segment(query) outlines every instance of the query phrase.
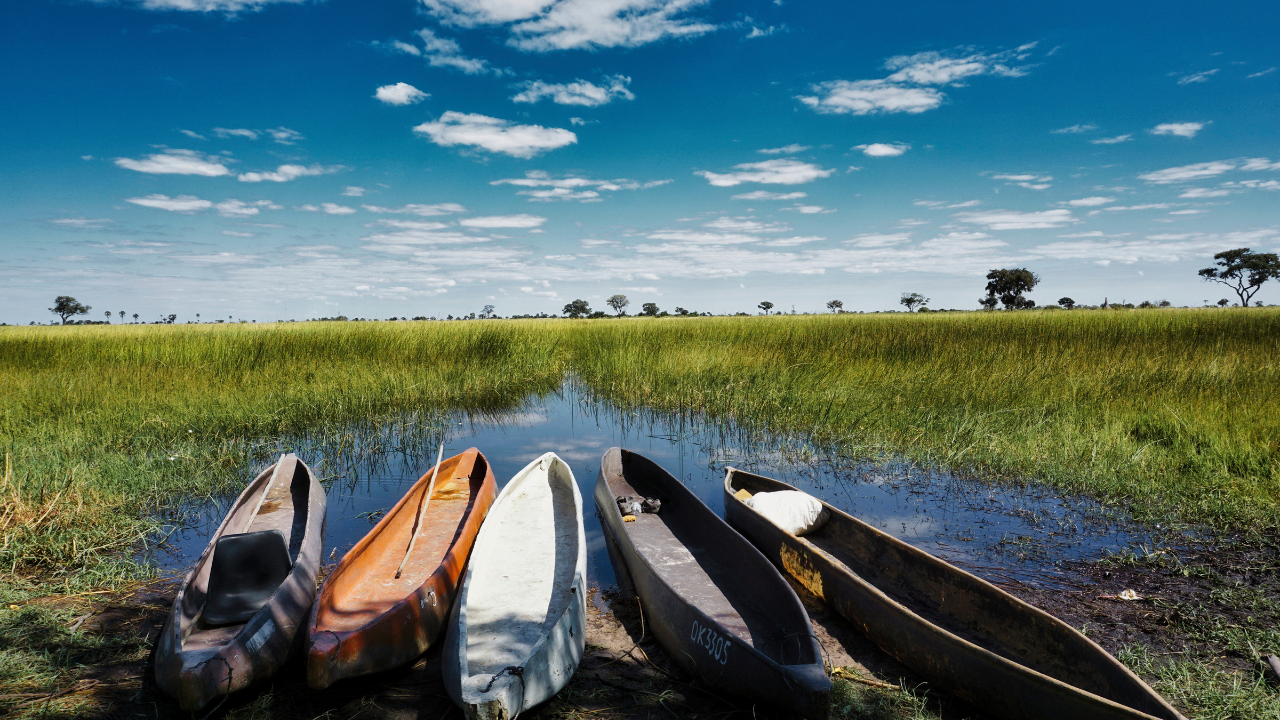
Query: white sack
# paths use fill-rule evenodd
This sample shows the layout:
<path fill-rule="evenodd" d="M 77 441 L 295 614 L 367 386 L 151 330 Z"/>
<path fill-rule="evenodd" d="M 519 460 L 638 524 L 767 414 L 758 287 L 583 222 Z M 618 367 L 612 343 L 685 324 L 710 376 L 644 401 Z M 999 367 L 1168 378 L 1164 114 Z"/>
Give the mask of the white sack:
<path fill-rule="evenodd" d="M 746 505 L 753 508 L 767 519 L 793 535 L 800 536 L 820 528 L 828 520 L 828 512 L 819 500 L 803 492 L 792 490 L 758 493 L 744 501 Z"/>

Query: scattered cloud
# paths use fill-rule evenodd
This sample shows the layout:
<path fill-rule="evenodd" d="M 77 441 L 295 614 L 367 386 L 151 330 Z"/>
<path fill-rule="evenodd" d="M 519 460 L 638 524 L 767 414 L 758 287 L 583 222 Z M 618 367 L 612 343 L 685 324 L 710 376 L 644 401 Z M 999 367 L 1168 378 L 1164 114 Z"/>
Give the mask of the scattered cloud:
<path fill-rule="evenodd" d="M 171 198 L 162 194 L 153 194 L 142 197 L 126 198 L 126 202 L 142 206 L 174 212 L 189 213 L 212 208 L 214 202 L 201 199 L 195 196 L 183 195 Z"/>
<path fill-rule="evenodd" d="M 876 233 L 862 234 L 845 241 L 844 244 L 864 248 L 873 248 L 888 247 L 901 244 L 909 241 L 911 237 L 911 233 L 902 233 L 886 234 Z"/>
<path fill-rule="evenodd" d="M 409 214 L 426 217 L 463 213 L 468 212 L 465 207 L 456 203 L 438 203 L 436 204 L 409 204 L 396 208 L 383 207 L 371 205 L 361 205 L 365 210 L 373 213 L 384 214 Z"/>
<path fill-rule="evenodd" d="M 524 178 L 510 178 L 491 181 L 490 185 L 512 185 L 527 188 L 516 193 L 528 196 L 530 201 L 547 202 L 561 200 L 576 200 L 582 202 L 592 202 L 601 200 L 600 191 L 610 191 L 647 189 L 671 183 L 670 180 L 649 181 L 643 183 L 626 179 L 610 180 L 598 180 L 576 176 L 556 178 L 544 171 L 527 171 Z"/>
<path fill-rule="evenodd" d="M 506 26 L 510 33 L 506 44 L 526 52 L 545 52 L 570 49 L 596 49 L 614 47 L 635 47 L 670 38 L 688 38 L 714 31 L 716 26 L 687 16 L 689 12 L 706 4 L 707 0 L 422 0 L 427 9 L 445 24 L 461 27 Z"/>
<path fill-rule="evenodd" d="M 358 212 L 355 208 L 340 205 L 335 203 L 327 202 L 318 206 L 309 204 L 301 206 L 297 209 L 310 212 L 320 212 L 331 215 L 348 215 Z"/>
<path fill-rule="evenodd" d="M 240 137 L 255 141 L 258 137 L 258 132 L 254 130 L 241 128 L 237 129 L 232 129 L 216 127 L 211 130 L 218 137 L 224 139 L 235 137 Z"/>
<path fill-rule="evenodd" d="M 1219 72 L 1218 68 L 1182 76 L 1178 79 L 1177 84 L 1182 85 L 1207 82 L 1208 78 Z"/>
<path fill-rule="evenodd" d="M 50 219 L 51 224 L 61 227 L 73 229 L 101 229 L 114 221 L 108 219 L 68 218 Z"/>
<path fill-rule="evenodd" d="M 1050 133 L 1057 134 L 1075 134 L 1086 133 L 1098 130 L 1100 128 L 1095 124 L 1090 123 L 1088 124 L 1078 124 L 1071 126 L 1053 130 Z"/>
<path fill-rule="evenodd" d="M 232 237 L 249 238 L 257 237 L 260 234 L 253 232 L 245 231 L 223 230 L 222 229 L 221 234 Z"/>
<path fill-rule="evenodd" d="M 715 230 L 730 232 L 762 233 L 787 232 L 792 229 L 786 223 L 776 222 L 761 222 L 752 217 L 733 217 L 724 216 L 702 224 L 702 226 Z"/>
<path fill-rule="evenodd" d="M 356 186 L 347 186 L 342 194 L 343 196 L 354 197 L 362 197 L 367 192 L 364 188 Z"/>
<path fill-rule="evenodd" d="M 152 154 L 140 160 L 125 158 L 117 158 L 114 164 L 123 168 L 150 174 L 165 174 L 196 175 L 210 177 L 230 175 L 231 171 L 223 164 L 225 160 L 216 156 L 206 155 L 195 151 L 182 149 L 166 149 L 162 153 Z"/>
<path fill-rule="evenodd" d="M 466 227 L 491 229 L 498 228 L 537 228 L 544 224 L 548 218 L 529 214 L 519 214 L 515 215 L 492 216 L 468 218 L 460 220 L 459 225 Z"/>
<path fill-rule="evenodd" d="M 606 76 L 600 86 L 580 79 L 574 82 L 561 84 L 551 84 L 540 81 L 530 81 L 517 85 L 523 90 L 510 98 L 514 103 L 536 103 L 548 97 L 557 104 L 594 107 L 606 104 L 615 99 L 633 100 L 635 96 L 628 88 L 632 78 L 622 75 Z"/>
<path fill-rule="evenodd" d="M 1170 184 L 1184 182 L 1218 176 L 1237 167 L 1234 161 L 1214 161 L 1169 168 L 1139 175 L 1140 179 L 1153 184 Z"/>
<path fill-rule="evenodd" d="M 904 143 L 873 143 L 855 146 L 851 149 L 862 151 L 864 155 L 872 157 L 897 157 L 902 155 L 912 146 Z"/>
<path fill-rule="evenodd" d="M 392 85 L 379 86 L 375 92 L 375 98 L 386 104 L 398 106 L 405 106 L 415 104 L 427 98 L 431 95 L 422 91 L 413 86 L 403 82 L 399 82 Z"/>
<path fill-rule="evenodd" d="M 451 67 L 469 75 L 492 73 L 499 75 L 508 74 L 507 70 L 492 67 L 486 60 L 468 57 L 463 54 L 460 46 L 456 41 L 436 35 L 434 31 L 428 28 L 417 30 L 416 34 L 425 45 L 420 55 L 425 58 L 431 67 Z"/>
<path fill-rule="evenodd" d="M 140 9 L 158 11 L 188 11 L 208 13 L 223 13 L 231 15 L 244 11 L 257 11 L 268 5 L 280 3 L 300 3 L 306 0 L 132 0 Z M 178 25 L 162 25 L 154 28 L 152 32 L 162 32 L 170 30 L 187 30 Z"/>
<path fill-rule="evenodd" d="M 835 169 L 825 169 L 815 164 L 789 159 L 777 159 L 759 162 L 734 165 L 735 172 L 721 174 L 708 171 L 699 171 L 695 173 L 707 179 L 711 185 L 721 187 L 732 187 L 746 182 L 790 185 L 807 183 L 817 179 L 827 177 L 834 173 Z"/>
<path fill-rule="evenodd" d="M 1109 204 L 1117 199 L 1113 197 L 1108 197 L 1095 196 L 1071 200 L 1066 202 L 1067 205 L 1078 207 L 1094 207 Z"/>
<path fill-rule="evenodd" d="M 193 131 L 186 129 L 180 129 L 179 132 L 185 135 L 194 139 L 205 140 L 205 136 L 199 134 Z"/>
<path fill-rule="evenodd" d="M 1123 143 L 1132 140 L 1132 134 L 1123 134 L 1117 136 L 1106 138 L 1099 138 L 1090 140 L 1090 143 L 1095 144 L 1109 145 Z"/>
<path fill-rule="evenodd" d="M 1079 240 L 1072 242 L 1056 242 L 1038 246 L 1031 250 L 1036 256 L 1061 260 L 1082 260 L 1096 262 L 1116 262 L 1126 264 L 1141 262 L 1175 262 L 1194 257 L 1204 257 L 1225 249 L 1269 241 L 1275 238 L 1277 231 L 1273 229 L 1258 230 L 1217 234 L 1201 233 L 1153 235 L 1145 239 L 1123 240 Z"/>
<path fill-rule="evenodd" d="M 283 207 L 275 204 L 268 200 L 263 200 L 248 202 L 233 199 L 229 199 L 213 206 L 222 217 L 232 217 L 243 218 L 258 215 L 261 209 L 281 210 Z"/>
<path fill-rule="evenodd" d="M 1185 123 L 1161 123 L 1147 131 L 1154 135 L 1169 135 L 1192 138 L 1209 123 L 1191 122 Z"/>
<path fill-rule="evenodd" d="M 305 139 L 303 135 L 297 131 L 284 127 L 269 129 L 265 131 L 271 135 L 272 139 L 279 144 L 292 145 L 300 140 Z"/>
<path fill-rule="evenodd" d="M 756 150 L 758 153 L 770 155 L 787 154 L 793 154 L 806 151 L 812 148 L 809 146 L 793 143 L 782 147 Z"/>
<path fill-rule="evenodd" d="M 1019 49 L 990 54 L 955 51 L 946 54 L 932 51 L 892 57 L 885 61 L 884 68 L 893 72 L 887 78 L 851 81 L 837 80 L 811 85 L 813 95 L 796 97 L 801 102 L 819 113 L 860 115 L 898 113 L 918 114 L 940 106 L 946 96 L 934 86 L 962 87 L 969 78 L 985 75 L 1015 77 L 1027 75 L 1029 66 L 1012 66 L 1012 62 L 1024 59 L 1026 46 Z"/>
<path fill-rule="evenodd" d="M 1251 74 L 1246 76 L 1246 79 L 1250 79 L 1254 78 L 1261 77 L 1271 74 L 1277 71 L 1277 67 L 1272 67 L 1265 70 Z"/>
<path fill-rule="evenodd" d="M 797 204 L 790 208 L 782 208 L 782 210 L 793 210 L 802 214 L 827 214 L 835 212 L 837 210 L 815 205 L 803 205 Z"/>
<path fill-rule="evenodd" d="M 241 182 L 249 182 L 254 183 L 266 181 L 275 182 L 287 182 L 301 177 L 322 175 L 335 173 L 341 170 L 343 166 L 333 166 L 327 167 L 316 164 L 308 167 L 294 164 L 285 164 L 279 166 L 275 171 L 265 172 L 250 172 L 240 174 L 237 179 Z"/>
<path fill-rule="evenodd" d="M 1038 191 L 1047 189 L 1051 187 L 1052 176 L 1029 173 L 1016 174 L 1002 173 L 990 175 L 991 179 L 1006 180 L 1009 184 Z"/>
<path fill-rule="evenodd" d="M 1072 223 L 1079 222 L 1066 208 L 1035 212 L 1023 212 L 999 210 L 959 213 L 955 215 L 961 222 L 980 225 L 989 230 L 1016 230 L 1060 228 Z"/>
<path fill-rule="evenodd" d="M 1226 196 L 1230 194 L 1230 190 L 1224 189 L 1196 188 L 1189 188 L 1178 197 L 1189 199 L 1200 199 Z"/>
<path fill-rule="evenodd" d="M 436 121 L 424 123 L 413 128 L 414 132 L 428 136 L 435 144 L 446 147 L 461 145 L 527 159 L 544 152 L 577 143 L 577 137 L 573 132 L 560 128 L 547 128 L 537 125 L 514 125 L 508 121 L 482 115 L 447 111 Z"/>
<path fill-rule="evenodd" d="M 732 200 L 765 201 L 784 201 L 801 199 L 807 197 L 807 194 L 803 192 L 779 193 L 762 190 L 757 190 L 750 192 L 732 196 Z"/>

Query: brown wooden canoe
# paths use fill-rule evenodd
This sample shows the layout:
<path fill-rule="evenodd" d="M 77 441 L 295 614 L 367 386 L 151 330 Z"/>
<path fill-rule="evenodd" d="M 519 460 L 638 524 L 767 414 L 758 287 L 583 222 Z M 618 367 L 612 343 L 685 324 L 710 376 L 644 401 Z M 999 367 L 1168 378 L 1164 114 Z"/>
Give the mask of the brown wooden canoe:
<path fill-rule="evenodd" d="M 799 538 L 791 534 L 746 505 L 742 500 L 757 493 L 797 489 L 774 479 L 728 468 L 724 488 L 725 518 L 763 551 L 773 563 L 859 628 L 883 650 L 931 682 L 973 703 L 982 713 L 1001 718 L 1120 720 L 1186 720 L 1172 706 L 1106 651 L 1067 624 L 983 580 L 875 528 L 824 502 L 829 518 L 823 526 Z"/>
<path fill-rule="evenodd" d="M 412 660 L 442 637 L 457 587 L 478 531 L 496 495 L 495 477 L 485 457 L 474 447 L 441 462 L 434 490 L 416 533 L 417 539 L 398 580 L 395 576 L 410 546 L 421 505 L 433 473 L 429 469 L 382 519 L 343 559 L 326 579 L 310 615 L 307 673 L 309 686 L 320 690 L 340 679 L 387 670 Z"/>
<path fill-rule="evenodd" d="M 159 638 L 155 658 L 155 673 L 158 686 L 178 699 L 183 709 L 193 713 L 217 698 L 271 676 L 284 662 L 313 602 L 322 547 L 327 494 L 307 466 L 290 453 L 256 477 L 235 502 L 179 590 L 169 618 Z"/>

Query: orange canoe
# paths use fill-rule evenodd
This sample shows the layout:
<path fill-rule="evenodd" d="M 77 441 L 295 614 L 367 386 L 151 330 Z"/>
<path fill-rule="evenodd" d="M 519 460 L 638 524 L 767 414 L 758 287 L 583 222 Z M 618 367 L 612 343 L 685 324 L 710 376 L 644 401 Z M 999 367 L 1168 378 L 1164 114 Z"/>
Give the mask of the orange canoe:
<path fill-rule="evenodd" d="M 496 494 L 494 475 L 485 457 L 474 447 L 441 462 L 432 493 L 419 523 L 418 514 L 432 478 L 430 469 L 383 518 L 343 559 L 327 578 L 311 611 L 307 665 L 308 684 L 320 690 L 340 679 L 387 670 L 412 660 L 443 636 L 445 623 L 474 540 Z M 403 569 L 398 580 L 396 576 L 403 560 Z M 405 559 L 412 540 L 412 553 Z"/>

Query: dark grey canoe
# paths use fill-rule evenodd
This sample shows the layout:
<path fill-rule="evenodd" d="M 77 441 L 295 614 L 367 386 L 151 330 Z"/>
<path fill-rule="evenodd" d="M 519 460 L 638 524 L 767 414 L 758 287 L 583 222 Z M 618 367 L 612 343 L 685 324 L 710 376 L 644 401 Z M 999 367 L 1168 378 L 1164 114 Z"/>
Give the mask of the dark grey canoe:
<path fill-rule="evenodd" d="M 614 447 L 604 454 L 594 496 L 617 577 L 638 595 L 648 628 L 666 651 L 682 667 L 731 698 L 771 704 L 816 720 L 828 717 L 830 687 L 819 646 L 806 613 L 793 590 L 765 557 L 674 477 L 644 456 Z M 661 512 L 639 515 L 634 522 L 624 522 L 615 500 L 624 494 L 660 498 Z"/>
<path fill-rule="evenodd" d="M 729 468 L 724 485 L 726 519 L 767 555 L 772 562 L 862 630 L 880 648 L 939 687 L 971 702 L 985 714 L 1002 718 L 1122 720 L 1186 720 L 1174 708 L 1102 648 L 1060 620 L 1008 594 L 993 585 L 886 534 L 824 502 L 831 517 L 823 527 L 800 538 L 790 534 L 745 505 L 735 494 L 743 490 L 750 494 L 797 489 L 779 481 Z"/>
<path fill-rule="evenodd" d="M 299 628 L 304 626 L 317 589 L 316 580 L 322 551 L 327 494 L 306 465 L 290 453 L 256 477 L 237 499 L 179 590 L 156 649 L 155 672 L 158 685 L 191 713 L 204 707 L 214 700 L 272 675 L 284 664 Z"/>

